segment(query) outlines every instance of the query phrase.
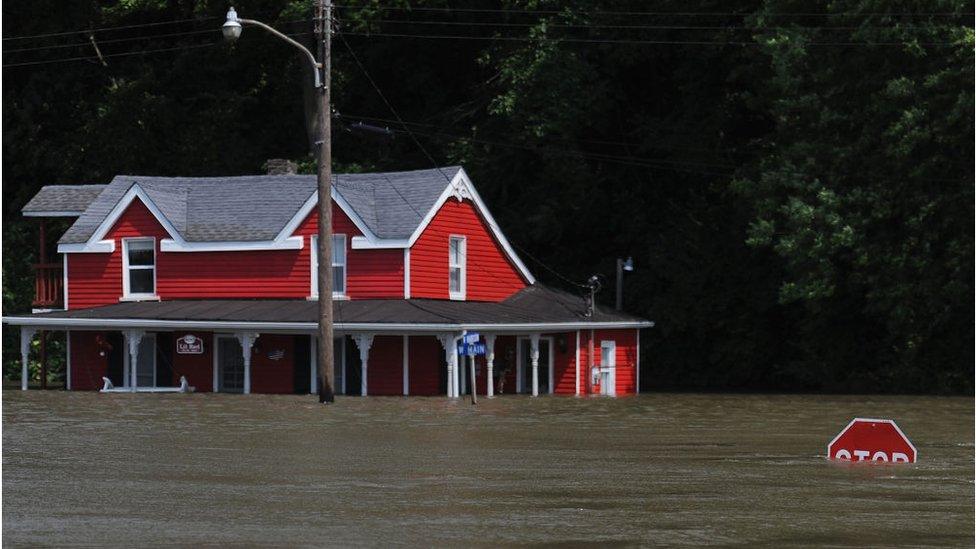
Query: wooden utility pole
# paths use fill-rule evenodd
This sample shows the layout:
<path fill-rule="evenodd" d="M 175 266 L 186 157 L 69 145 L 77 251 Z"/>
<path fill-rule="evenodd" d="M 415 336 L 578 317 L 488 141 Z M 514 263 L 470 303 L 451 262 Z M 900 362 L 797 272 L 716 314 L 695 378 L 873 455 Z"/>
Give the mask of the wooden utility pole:
<path fill-rule="evenodd" d="M 319 95 L 318 121 L 319 139 L 317 180 L 318 198 L 318 230 L 317 247 L 318 265 L 317 272 L 319 312 L 319 330 L 317 360 L 319 371 L 319 403 L 334 403 L 334 374 L 332 248 L 331 167 L 331 110 L 330 106 L 331 78 L 331 47 L 332 5 L 331 0 L 315 0 L 315 33 L 321 67 L 321 86 L 316 90 Z"/>

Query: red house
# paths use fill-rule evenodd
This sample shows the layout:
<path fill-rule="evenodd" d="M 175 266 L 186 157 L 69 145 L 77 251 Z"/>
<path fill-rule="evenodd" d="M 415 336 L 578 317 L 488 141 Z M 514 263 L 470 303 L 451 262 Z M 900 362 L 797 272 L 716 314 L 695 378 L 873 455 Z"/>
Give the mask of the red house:
<path fill-rule="evenodd" d="M 25 375 L 30 338 L 39 331 L 64 330 L 68 335 L 67 389 L 96 391 L 107 377 L 115 386 L 141 390 L 175 386 L 182 375 L 199 391 L 279 393 L 308 393 L 317 391 L 316 361 L 317 305 L 316 271 L 317 197 L 315 176 L 285 175 L 205 178 L 117 176 L 108 185 L 46 186 L 22 209 L 26 216 L 77 218 L 57 243 L 61 261 L 38 263 L 36 309 L 30 314 L 4 317 L 5 324 L 21 326 Z M 336 175 L 333 186 L 335 367 L 336 393 L 352 395 L 459 395 L 471 390 L 466 368 L 458 368 L 457 343 L 465 333 L 479 333 L 488 353 L 476 359 L 476 389 L 479 393 L 586 394 L 620 395 L 638 392 L 639 330 L 653 323 L 633 316 L 588 307 L 586 299 L 539 285 L 505 237 L 462 167 L 404 172 Z"/>

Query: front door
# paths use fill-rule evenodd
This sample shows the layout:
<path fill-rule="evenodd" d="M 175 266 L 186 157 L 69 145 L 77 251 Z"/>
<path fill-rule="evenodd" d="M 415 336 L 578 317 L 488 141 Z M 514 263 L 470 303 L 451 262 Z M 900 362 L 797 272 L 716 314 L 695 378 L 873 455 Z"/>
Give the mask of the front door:
<path fill-rule="evenodd" d="M 539 345 L 538 378 L 539 394 L 551 394 L 552 349 L 552 338 L 540 338 Z M 518 342 L 519 351 L 518 368 L 518 377 L 519 383 L 517 389 L 519 393 L 532 394 L 531 339 L 522 337 Z"/>
<path fill-rule="evenodd" d="M 243 393 L 244 385 L 244 364 L 243 355 L 240 343 L 234 336 L 217 336 L 217 379 L 219 392 L 238 393 Z"/>

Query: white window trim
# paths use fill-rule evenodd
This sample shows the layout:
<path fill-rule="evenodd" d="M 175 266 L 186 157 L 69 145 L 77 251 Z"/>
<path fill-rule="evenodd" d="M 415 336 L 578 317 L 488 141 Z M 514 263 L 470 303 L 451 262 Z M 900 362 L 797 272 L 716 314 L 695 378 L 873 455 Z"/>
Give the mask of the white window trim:
<path fill-rule="evenodd" d="M 317 235 L 310 236 L 310 299 L 317 299 L 319 298 L 317 273 L 318 267 L 318 256 Z M 347 299 L 348 285 L 348 256 L 349 252 L 347 235 L 341 234 L 333 234 L 333 239 L 340 238 L 344 251 L 345 262 L 343 265 L 343 292 L 333 291 L 333 299 Z M 333 263 L 333 268 L 337 265 Z"/>
<path fill-rule="evenodd" d="M 466 300 L 466 270 L 467 247 L 466 245 L 467 239 L 465 235 L 455 235 L 453 234 L 449 236 L 448 257 L 448 280 L 449 298 L 452 300 Z M 459 281 L 460 287 L 459 291 L 452 291 L 450 287 L 450 271 L 455 268 L 459 268 L 460 272 Z M 451 263 L 451 243 L 458 239 L 461 243 L 459 251 L 460 264 L 456 265 Z"/>
<path fill-rule="evenodd" d="M 122 273 L 123 295 L 120 301 L 139 300 L 158 300 L 157 289 L 158 281 L 156 240 L 155 237 L 133 237 L 133 238 L 122 238 Z M 130 269 L 142 270 L 146 270 L 147 266 L 134 266 L 130 267 L 128 255 L 129 245 L 133 242 L 151 242 L 153 251 L 153 264 L 151 268 L 153 272 L 153 291 L 150 293 L 134 293 L 130 291 L 130 284 L 129 273 Z"/>

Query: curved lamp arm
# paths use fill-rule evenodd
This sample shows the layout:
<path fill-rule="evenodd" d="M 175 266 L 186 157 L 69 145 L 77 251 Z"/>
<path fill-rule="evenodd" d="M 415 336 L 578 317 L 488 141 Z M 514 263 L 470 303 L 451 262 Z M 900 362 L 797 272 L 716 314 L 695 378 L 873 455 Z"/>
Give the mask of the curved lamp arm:
<path fill-rule="evenodd" d="M 320 71 L 322 67 L 321 63 L 317 62 L 312 52 L 303 45 L 285 34 L 262 22 L 254 20 L 240 18 L 236 20 L 242 24 L 252 25 L 260 27 L 294 46 L 302 51 L 308 58 L 312 66 L 315 79 L 315 89 L 322 86 Z"/>

